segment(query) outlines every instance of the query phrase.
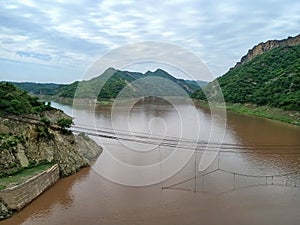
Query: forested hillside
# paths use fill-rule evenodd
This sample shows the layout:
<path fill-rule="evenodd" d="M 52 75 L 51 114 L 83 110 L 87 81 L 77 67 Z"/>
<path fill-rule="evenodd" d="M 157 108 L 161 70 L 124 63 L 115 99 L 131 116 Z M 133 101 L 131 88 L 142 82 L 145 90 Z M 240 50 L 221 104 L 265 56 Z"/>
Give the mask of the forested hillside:
<path fill-rule="evenodd" d="M 28 95 L 28 93 L 17 88 L 13 85 L 9 83 L 5 82 L 0 82 L 0 115 L 3 114 L 17 114 L 15 115 L 25 114 L 40 113 L 46 110 L 51 108 L 50 104 L 44 104 L 46 103 L 40 101 L 35 97 Z"/>
<path fill-rule="evenodd" d="M 201 88 L 196 84 L 192 83 L 187 83 L 182 79 L 178 79 L 172 76 L 163 70 L 159 69 L 153 72 L 149 71 L 144 74 L 142 73 L 116 70 L 113 68 L 109 68 L 101 75 L 90 80 L 84 81 L 75 82 L 69 85 L 67 85 L 61 88 L 58 94 L 61 97 L 69 97 L 73 98 L 76 92 L 76 98 L 89 98 L 101 100 L 102 99 L 112 99 L 116 98 L 120 91 L 126 87 L 126 92 L 129 97 L 138 96 L 142 91 L 145 93 L 162 94 L 166 94 L 172 96 L 177 94 L 173 86 L 173 90 L 168 90 L 168 86 L 167 82 L 168 80 L 175 84 L 179 86 L 189 94 Z M 140 87 L 132 86 L 132 82 L 137 81 L 144 78 L 149 78 L 152 77 L 157 77 L 162 78 L 159 83 L 155 78 L 146 84 L 141 84 L 143 83 L 139 81 Z"/>
<path fill-rule="evenodd" d="M 163 70 L 159 69 L 153 72 L 149 71 L 144 74 L 142 73 L 117 70 L 113 68 L 108 68 L 104 73 L 89 80 L 77 81 L 70 84 L 39 83 L 25 82 L 20 83 L 16 82 L 13 82 L 14 85 L 31 94 L 37 95 L 56 96 L 56 97 L 73 98 L 76 93 L 76 98 L 85 98 L 103 100 L 116 98 L 120 91 L 129 85 L 126 89 L 128 93 L 127 94 L 132 97 L 136 94 L 136 90 L 130 90 L 130 83 L 146 77 L 158 77 L 167 79 L 180 87 L 189 94 L 190 94 L 200 89 L 199 85 L 203 86 L 207 84 L 206 82 L 198 81 L 186 81 L 182 79 L 178 79 L 172 76 Z M 158 82 L 153 79 L 153 83 L 137 88 L 140 89 L 147 88 L 143 91 L 149 91 L 149 93 L 156 91 L 162 93 L 172 96 L 178 94 L 166 88 L 166 82 Z M 165 90 L 161 90 L 161 88 L 165 88 Z"/>
<path fill-rule="evenodd" d="M 206 86 L 205 89 L 208 94 L 207 98 L 217 100 L 219 96 L 214 91 L 214 85 L 216 81 L 220 84 L 224 97 L 226 102 L 239 103 L 251 103 L 259 105 L 267 105 L 288 110 L 300 110 L 300 45 L 294 46 L 281 46 L 261 54 L 246 62 L 230 70 L 224 75 L 218 78 Z M 205 100 L 206 98 L 202 90 L 200 90 L 192 94 L 192 97 Z"/>
<path fill-rule="evenodd" d="M 49 83 L 42 83 L 24 82 L 20 82 L 22 83 L 16 82 L 12 82 L 15 86 L 31 94 L 40 95 L 57 95 L 60 89 L 66 85 L 61 84 Z"/>

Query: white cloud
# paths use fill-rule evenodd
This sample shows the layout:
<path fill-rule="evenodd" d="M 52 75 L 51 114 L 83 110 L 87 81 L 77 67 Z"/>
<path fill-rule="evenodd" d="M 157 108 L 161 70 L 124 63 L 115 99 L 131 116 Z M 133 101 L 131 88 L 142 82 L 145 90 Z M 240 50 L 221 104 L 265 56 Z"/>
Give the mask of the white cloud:
<path fill-rule="evenodd" d="M 37 5 L 34 1 L 30 0 L 23 0 L 21 1 L 20 2 L 20 3 L 26 6 L 31 7 L 36 7 Z"/>
<path fill-rule="evenodd" d="M 216 75 L 220 75 L 234 65 L 247 50 L 257 43 L 271 39 L 278 39 L 297 34 L 299 30 L 300 18 L 300 3 L 295 0 L 289 0 L 282 2 L 268 0 L 254 1 L 231 0 L 218 2 L 190 0 L 163 1 L 159 2 L 126 0 L 118 1 L 109 0 L 97 1 L 88 0 L 84 1 L 57 0 L 52 2 L 26 0 L 17 2 L 5 2 L 0 5 L 0 58 L 26 62 L 32 62 L 44 64 L 72 66 L 72 64 L 84 67 L 108 51 L 125 44 L 149 40 L 170 42 L 186 48 L 202 58 L 209 65 Z M 28 52 L 28 55 L 50 55 L 48 61 L 30 57 L 21 57 L 15 53 L 19 51 Z"/>

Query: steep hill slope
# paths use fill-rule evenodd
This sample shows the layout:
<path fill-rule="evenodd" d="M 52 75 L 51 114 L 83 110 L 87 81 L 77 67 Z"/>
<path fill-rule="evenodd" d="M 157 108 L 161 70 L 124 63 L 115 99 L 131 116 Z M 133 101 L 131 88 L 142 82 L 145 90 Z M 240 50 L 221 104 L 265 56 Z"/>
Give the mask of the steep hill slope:
<path fill-rule="evenodd" d="M 244 60 L 225 74 L 214 81 L 208 84 L 205 88 L 208 94 L 208 99 L 218 100 L 219 96 L 215 91 L 214 87 L 216 80 L 220 85 L 226 102 L 239 103 L 251 103 L 259 105 L 266 105 L 287 110 L 300 110 L 300 45 L 289 37 L 289 42 L 279 41 L 277 43 L 292 43 L 292 45 L 279 45 L 254 56 L 244 57 Z M 200 99 L 206 99 L 202 90 L 200 90 L 192 94 L 192 97 Z"/>

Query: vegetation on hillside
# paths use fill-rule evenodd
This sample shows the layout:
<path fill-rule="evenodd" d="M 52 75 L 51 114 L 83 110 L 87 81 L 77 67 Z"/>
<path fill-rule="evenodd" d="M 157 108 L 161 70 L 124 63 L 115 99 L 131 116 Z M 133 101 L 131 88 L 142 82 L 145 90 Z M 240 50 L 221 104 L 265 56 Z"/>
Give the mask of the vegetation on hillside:
<path fill-rule="evenodd" d="M 108 68 L 104 73 L 97 77 L 87 80 L 74 82 L 68 85 L 48 84 L 20 83 L 15 84 L 22 89 L 34 94 L 49 95 L 67 98 L 81 98 L 96 99 L 99 101 L 107 100 L 116 98 L 120 91 L 126 87 L 127 97 L 131 97 L 138 96 L 142 93 L 153 93 L 157 95 L 179 95 L 174 90 L 170 92 L 168 85 L 168 81 L 171 81 L 189 94 L 199 89 L 200 87 L 196 81 L 186 81 L 182 79 L 178 79 L 172 76 L 163 70 L 159 69 L 153 72 L 149 71 L 144 74 L 142 73 L 116 70 L 112 68 Z M 132 85 L 134 82 L 144 78 L 149 78 L 151 77 L 158 77 L 164 79 L 159 79 L 158 83 L 155 78 L 146 84 L 141 82 L 137 83 L 142 86 Z"/>
<path fill-rule="evenodd" d="M 201 87 L 201 88 L 206 86 L 208 83 L 209 82 L 204 81 L 196 80 L 198 81 L 194 80 L 184 80 L 185 82 L 186 83 L 192 86 L 196 87 L 196 90 L 193 91 L 195 91 L 199 90 L 199 87 Z"/>
<path fill-rule="evenodd" d="M 60 89 L 66 85 L 61 84 L 49 83 L 42 83 L 24 82 L 20 82 L 22 83 L 16 82 L 12 82 L 12 84 L 24 91 L 25 91 L 31 94 L 38 95 L 57 95 Z"/>
<path fill-rule="evenodd" d="M 65 86 L 59 90 L 57 94 L 59 97 L 63 97 L 74 98 L 75 93 L 79 83 L 79 81 L 75 81 L 77 82 L 74 82 L 70 84 Z"/>
<path fill-rule="evenodd" d="M 28 93 L 17 88 L 14 85 L 7 82 L 1 82 L 0 85 L 0 114 L 17 114 L 15 115 L 27 114 L 40 113 L 46 110 L 51 108 L 50 104 L 46 104 L 43 102 L 38 101 L 38 98 L 28 95 Z"/>
<path fill-rule="evenodd" d="M 69 97 L 97 99 L 100 101 L 107 99 L 113 99 L 117 97 L 121 90 L 125 88 L 126 92 L 122 97 L 131 97 L 140 96 L 141 93 L 153 93 L 153 95 L 177 95 L 179 94 L 168 90 L 168 80 L 180 86 L 184 90 L 188 93 L 191 93 L 200 88 L 196 84 L 191 82 L 187 83 L 184 80 L 175 78 L 163 70 L 159 69 L 154 72 L 149 71 L 145 74 L 136 72 L 122 71 L 109 68 L 102 75 L 86 81 L 76 82 L 72 83 L 61 88 L 58 94 L 61 97 Z M 151 80 L 151 82 L 144 83 L 138 80 L 145 78 L 149 78 L 152 77 L 158 77 L 163 79 L 159 79 L 160 82 L 156 82 L 156 79 Z"/>
<path fill-rule="evenodd" d="M 207 98 L 210 100 L 218 100 L 220 96 L 220 93 L 215 93 L 214 85 L 218 82 L 221 87 L 226 102 L 237 103 L 250 103 L 258 105 L 266 105 L 279 108 L 286 110 L 300 110 L 300 45 L 284 47 L 279 47 L 257 56 L 251 60 L 235 68 L 230 70 L 224 75 L 207 85 L 204 89 L 207 95 L 206 97 L 201 89 L 190 96 L 199 99 L 206 100 Z"/>

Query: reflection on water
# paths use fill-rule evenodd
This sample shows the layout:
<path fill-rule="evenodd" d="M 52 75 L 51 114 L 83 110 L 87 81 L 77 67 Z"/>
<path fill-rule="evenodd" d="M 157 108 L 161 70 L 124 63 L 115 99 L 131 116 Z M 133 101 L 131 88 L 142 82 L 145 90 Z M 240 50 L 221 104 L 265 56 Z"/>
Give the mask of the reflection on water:
<path fill-rule="evenodd" d="M 123 174 L 108 161 L 104 163 L 101 155 L 91 168 L 87 168 L 70 177 L 62 179 L 54 186 L 24 209 L 10 219 L 0 222 L 0 224 L 109 224 L 260 224 L 296 224 L 300 219 L 298 211 L 300 206 L 300 189 L 292 188 L 294 184 L 299 185 L 299 174 L 293 174 L 286 177 L 274 178 L 270 175 L 288 173 L 300 169 L 300 154 L 281 154 L 285 153 L 300 153 L 300 128 L 273 121 L 228 113 L 228 125 L 224 139 L 225 143 L 232 144 L 228 151 L 220 154 L 205 172 L 199 172 L 197 166 L 202 156 L 202 152 L 193 152 L 188 162 L 180 171 L 170 178 L 160 183 L 143 187 L 131 187 L 118 184 L 102 177 L 100 167 L 103 165 L 116 175 Z M 188 126 L 184 131 L 184 138 L 194 138 L 198 135 L 201 140 L 208 140 L 210 136 L 209 130 L 205 129 L 212 123 L 208 111 L 199 108 L 194 109 L 201 124 L 195 124 L 190 114 L 193 105 L 180 105 L 180 115 L 171 104 L 146 102 L 137 105 L 131 109 L 128 117 L 126 109 L 121 108 L 112 115 L 110 106 L 84 107 L 72 110 L 71 107 L 54 104 L 75 117 L 75 124 L 101 128 L 111 128 L 128 131 L 128 123 L 131 132 L 141 132 L 149 136 L 156 134 L 168 136 L 181 136 L 179 127 L 182 117 Z M 128 164 L 138 166 L 155 164 L 168 157 L 173 153 L 173 148 L 164 146 L 159 148 L 147 149 L 152 146 L 137 143 L 98 138 L 95 140 L 115 157 Z M 151 175 L 161 177 L 169 167 L 161 167 Z M 261 177 L 245 177 L 237 174 L 261 175 Z M 150 151 L 132 151 L 132 149 L 145 149 Z M 277 186 L 273 184 L 291 184 L 287 186 Z M 141 179 L 136 174 L 132 179 Z M 223 171 L 232 171 L 232 175 Z"/>
<path fill-rule="evenodd" d="M 229 127 L 235 130 L 245 146 L 252 146 L 249 151 L 253 154 L 243 154 L 242 157 L 245 163 L 245 166 L 250 173 L 264 175 L 281 174 L 290 173 L 294 171 L 299 171 L 300 165 L 300 141 L 299 137 L 300 131 L 299 127 L 274 121 L 253 117 L 247 117 L 232 113 L 228 115 Z M 279 183 L 282 182 L 287 182 L 292 185 L 296 183 L 297 187 L 300 184 L 299 179 L 300 181 L 299 173 L 290 176 L 282 177 Z M 234 122 L 238 120 L 238 123 Z"/>

